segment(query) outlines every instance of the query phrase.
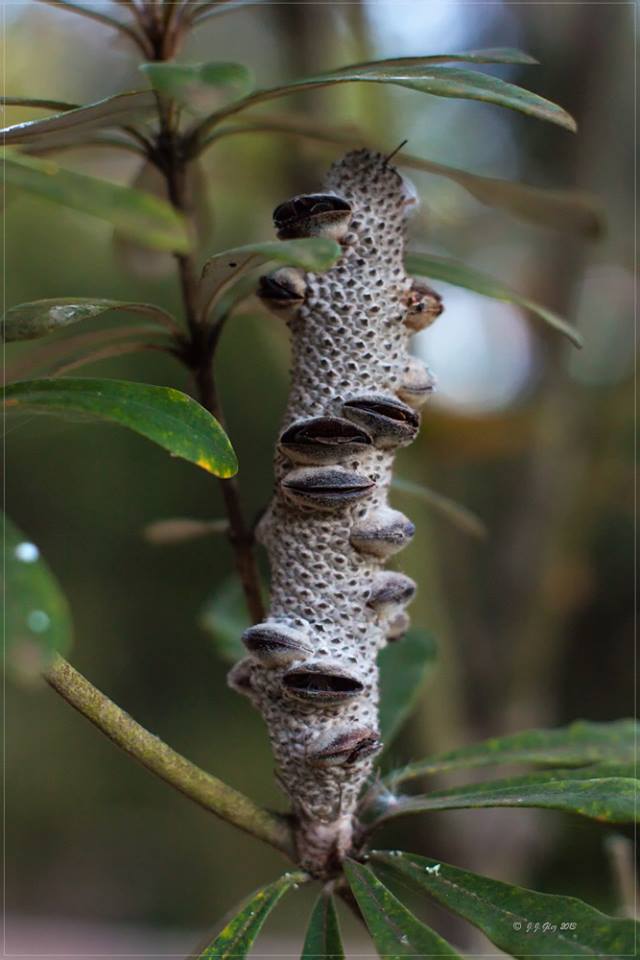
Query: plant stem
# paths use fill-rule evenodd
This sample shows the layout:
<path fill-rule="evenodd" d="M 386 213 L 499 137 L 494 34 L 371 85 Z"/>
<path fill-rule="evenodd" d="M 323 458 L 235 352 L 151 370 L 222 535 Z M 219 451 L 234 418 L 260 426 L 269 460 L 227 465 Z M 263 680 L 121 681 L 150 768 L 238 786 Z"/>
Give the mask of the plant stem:
<path fill-rule="evenodd" d="M 283 819 L 256 805 L 252 800 L 190 762 L 144 728 L 100 691 L 61 657 L 57 656 L 44 677 L 50 686 L 116 744 L 148 769 L 202 807 L 253 836 L 271 845 L 289 857 L 294 858 L 293 842 L 289 827 Z"/>
<path fill-rule="evenodd" d="M 176 258 L 182 294 L 184 313 L 190 337 L 188 348 L 188 361 L 193 371 L 200 403 L 224 425 L 223 413 L 217 394 L 213 371 L 213 359 L 217 338 L 210 338 L 198 310 L 196 269 L 192 255 L 177 254 Z M 265 617 L 260 587 L 260 581 L 253 546 L 253 537 L 246 524 L 241 506 L 238 484 L 235 479 L 221 479 L 220 484 L 229 524 L 229 539 L 234 551 L 236 568 L 241 582 L 248 610 L 253 621 L 258 622 Z M 164 126 L 163 139 L 158 149 L 166 151 L 162 167 L 166 177 L 168 194 L 172 204 L 177 211 L 188 217 L 189 212 L 184 189 L 186 160 L 178 154 L 169 118 L 165 115 L 163 121 Z"/>

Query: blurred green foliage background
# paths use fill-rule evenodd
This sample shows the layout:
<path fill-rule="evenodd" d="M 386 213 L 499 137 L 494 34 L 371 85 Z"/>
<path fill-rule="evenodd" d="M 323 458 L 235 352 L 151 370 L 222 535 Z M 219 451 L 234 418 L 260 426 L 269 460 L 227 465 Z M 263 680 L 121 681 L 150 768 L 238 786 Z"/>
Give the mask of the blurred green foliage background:
<path fill-rule="evenodd" d="M 440 396 L 426 411 L 419 440 L 399 457 L 399 474 L 461 501 L 481 515 L 490 533 L 482 543 L 466 536 L 418 501 L 396 492 L 394 501 L 416 521 L 418 533 L 400 563 L 421 585 L 412 617 L 440 640 L 440 663 L 391 759 L 402 760 L 516 729 L 565 723 L 579 716 L 601 721 L 633 713 L 633 42 L 632 5 L 380 1 L 375 3 L 254 3 L 203 24 L 182 51 L 184 60 L 234 60 L 248 64 L 263 85 L 365 59 L 504 45 L 518 46 L 540 59 L 540 67 L 500 68 L 500 74 L 564 105 L 579 121 L 578 135 L 485 105 L 443 100 L 384 86 L 351 85 L 281 100 L 277 109 L 322 124 L 352 123 L 391 149 L 408 137 L 410 153 L 484 174 L 594 192 L 606 210 L 607 232 L 597 243 L 521 223 L 481 205 L 447 179 L 412 173 L 423 201 L 410 231 L 415 246 L 458 257 L 567 316 L 586 336 L 582 353 L 517 310 L 438 283 L 447 309 L 434 328 L 417 337 L 417 348 L 439 377 Z M 225 687 L 225 669 L 198 623 L 199 611 L 232 570 L 230 550 L 221 538 L 162 548 L 144 542 L 144 524 L 167 516 L 219 517 L 223 510 L 216 480 L 124 430 L 45 418 L 6 419 L 6 501 L 9 514 L 40 546 L 71 601 L 77 633 L 72 662 L 135 717 L 192 759 L 266 805 L 281 805 L 260 717 Z M 49 690 L 7 692 L 7 906 L 11 914 L 205 929 L 250 889 L 276 875 L 277 856 L 194 807 L 123 756 Z M 547 812 L 497 810 L 431 814 L 389 830 L 389 842 L 545 891 L 570 893 L 614 911 L 614 887 L 603 845 L 609 829 Z M 180 311 L 175 271 L 141 276 L 131 254 L 115 248 L 108 227 L 90 218 L 11 191 L 6 209 L 5 304 L 47 297 L 84 295 L 156 302 L 172 312 Z M 86 102 L 145 85 L 134 56 L 101 25 L 26 1 L 5 6 L 6 94 Z M 225 329 L 216 368 L 248 515 L 256 516 L 270 497 L 272 449 L 287 390 L 288 346 L 285 328 L 251 301 Z M 293 193 L 316 188 L 338 149 L 287 136 L 259 134 L 221 140 L 203 160 L 212 222 L 200 254 L 272 236 L 271 209 Z M 82 375 L 111 376 L 191 389 L 181 369 L 158 353 L 86 366 Z M 128 183 L 136 174 L 136 160 L 110 151 L 78 149 L 59 155 L 68 167 Z M 6 123 L 42 115 L 8 108 Z M 7 368 L 29 348 L 6 348 Z M 282 925 L 299 912 L 293 903 L 279 913 Z"/>

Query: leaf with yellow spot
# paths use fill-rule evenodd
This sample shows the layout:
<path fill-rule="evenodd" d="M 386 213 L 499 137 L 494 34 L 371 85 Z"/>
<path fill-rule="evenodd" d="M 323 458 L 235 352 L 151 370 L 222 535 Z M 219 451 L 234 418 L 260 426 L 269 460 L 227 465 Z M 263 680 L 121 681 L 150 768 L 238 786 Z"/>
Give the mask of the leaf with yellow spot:
<path fill-rule="evenodd" d="M 297 871 L 285 874 L 277 880 L 254 893 L 241 909 L 199 956 L 201 960 L 241 960 L 246 957 L 268 916 L 285 893 L 310 879 L 305 873 Z"/>
<path fill-rule="evenodd" d="M 185 459 L 222 478 L 233 476 L 238 470 L 237 460 L 229 439 L 218 421 L 194 399 L 172 388 L 111 379 L 52 378 L 17 382 L 8 385 L 0 392 L 6 408 L 46 413 L 79 414 L 113 422 L 126 427 L 146 437 L 176 456 Z"/>

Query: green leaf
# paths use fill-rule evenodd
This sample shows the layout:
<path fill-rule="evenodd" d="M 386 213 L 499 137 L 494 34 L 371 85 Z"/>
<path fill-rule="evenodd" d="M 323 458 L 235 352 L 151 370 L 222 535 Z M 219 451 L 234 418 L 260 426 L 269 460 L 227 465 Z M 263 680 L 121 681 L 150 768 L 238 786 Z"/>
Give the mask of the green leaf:
<path fill-rule="evenodd" d="M 346 67 L 339 70 L 301 79 L 278 87 L 259 90 L 208 116 L 194 132 L 196 139 L 200 138 L 221 120 L 270 100 L 311 89 L 321 88 L 347 82 L 390 83 L 437 96 L 477 100 L 513 109 L 557 124 L 573 132 L 577 127 L 572 117 L 559 106 L 522 88 L 493 76 L 466 69 L 424 65 L 403 67 L 368 65 L 362 67 Z"/>
<path fill-rule="evenodd" d="M 3 540 L 4 572 L 3 576 L 4 608 L 5 665 L 8 672 L 19 681 L 32 681 L 48 667 L 56 653 L 64 654 L 70 649 L 72 637 L 72 624 L 68 605 L 58 583 L 41 555 L 39 550 L 4 514 L 0 512 Z"/>
<path fill-rule="evenodd" d="M 420 921 L 399 901 L 375 875 L 370 868 L 354 861 L 347 860 L 343 867 L 352 891 L 355 896 L 379 955 L 387 960 L 400 960 L 405 957 L 447 957 L 460 959 L 460 955 L 438 934 Z"/>
<path fill-rule="evenodd" d="M 247 654 L 241 639 L 243 633 L 251 625 L 241 585 L 237 577 L 230 577 L 224 581 L 207 602 L 200 615 L 199 624 L 211 637 L 217 654 L 224 662 L 235 663 Z"/>
<path fill-rule="evenodd" d="M 491 207 L 502 209 L 521 220 L 570 232 L 577 232 L 594 239 L 600 236 L 604 229 L 604 218 L 601 207 L 591 195 L 572 190 L 557 190 L 538 187 L 497 178 L 486 177 L 401 153 L 393 159 L 396 164 L 447 178 L 460 186 L 481 203 Z"/>
<path fill-rule="evenodd" d="M 599 762 L 616 763 L 633 762 L 640 731 L 640 724 L 631 718 L 605 723 L 595 723 L 588 721 L 577 721 L 568 726 L 550 730 L 533 730 L 487 740 L 483 742 L 435 756 L 392 772 L 384 779 L 396 785 L 414 778 L 453 769 L 513 764 L 540 764 L 548 766 L 585 766 Z"/>
<path fill-rule="evenodd" d="M 80 108 L 78 104 L 62 101 L 38 98 L 31 98 L 7 96 L 0 96 L 0 106 L 12 106 L 33 108 L 55 110 L 61 112 Z"/>
<path fill-rule="evenodd" d="M 487 529 L 482 520 L 468 508 L 422 484 L 418 484 L 400 477 L 394 476 L 391 481 L 391 488 L 398 491 L 421 500 L 463 532 L 480 539 L 484 539 L 487 535 Z"/>
<path fill-rule="evenodd" d="M 349 70 L 370 68 L 375 69 L 398 66 L 405 67 L 427 66 L 438 63 L 459 62 L 468 62 L 486 64 L 508 64 L 535 65 L 539 62 L 530 55 L 515 48 L 500 47 L 496 48 L 477 49 L 458 53 L 394 58 L 372 61 L 368 61 L 350 65 L 342 69 Z"/>
<path fill-rule="evenodd" d="M 9 309 L 0 322 L 0 338 L 7 342 L 33 339 L 53 333 L 70 325 L 99 316 L 109 311 L 118 311 L 145 315 L 157 320 L 164 325 L 174 325 L 171 317 L 160 308 L 149 304 L 125 302 L 100 298 L 77 297 L 48 299 L 19 304 Z"/>
<path fill-rule="evenodd" d="M 113 235 L 114 250 L 119 266 L 128 273 L 138 277 L 157 279 L 164 276 L 173 276 L 175 272 L 175 259 L 165 251 L 152 250 L 116 229 Z M 208 243 L 212 220 L 212 213 L 205 173 L 200 162 L 194 160 L 187 165 L 183 184 L 185 207 L 192 212 L 192 223 L 195 245 L 198 249 Z M 166 180 L 162 172 L 147 159 L 141 165 L 130 184 L 133 189 L 169 204 L 170 198 Z"/>
<path fill-rule="evenodd" d="M 170 388 L 110 379 L 57 378 L 15 382 L 5 387 L 1 392 L 6 410 L 84 414 L 125 426 L 146 437 L 170 452 L 174 456 L 183 458 L 220 477 L 226 478 L 237 473 L 237 461 L 229 440 L 218 421 L 197 402 L 180 391 Z"/>
<path fill-rule="evenodd" d="M 381 738 L 387 748 L 413 709 L 418 698 L 427 673 L 434 663 L 436 655 L 436 645 L 432 636 L 421 630 L 410 630 L 400 642 L 389 644 L 380 652 L 378 659 L 380 674 L 381 697 L 379 711 Z"/>
<path fill-rule="evenodd" d="M 65 106 L 62 112 L 41 119 L 23 122 L 4 128 L 0 133 L 6 145 L 17 144 L 31 144 L 44 140 L 53 134 L 57 136 L 64 133 L 66 137 L 72 133 L 80 139 L 88 132 L 129 123 L 134 120 L 150 115 L 158 109 L 153 91 L 135 91 L 120 94 L 86 105 L 69 109 Z"/>
<path fill-rule="evenodd" d="M 212 62 L 189 64 L 161 62 L 141 64 L 140 68 L 148 77 L 154 89 L 202 113 L 212 109 L 216 104 L 211 101 L 211 94 L 217 101 L 223 95 L 226 102 L 244 95 L 252 87 L 253 79 L 251 71 L 242 64 L 230 62 Z"/>
<path fill-rule="evenodd" d="M 637 923 L 608 916 L 575 898 L 544 894 L 477 875 L 450 865 L 419 856 L 382 851 L 371 854 L 373 860 L 427 893 L 439 903 L 479 928 L 499 948 L 515 958 L 534 958 L 560 956 L 576 958 L 584 956 L 595 957 L 636 956 Z"/>
<path fill-rule="evenodd" d="M 394 164 L 447 178 L 456 183 L 483 204 L 502 210 L 524 221 L 596 238 L 604 230 L 604 217 L 600 206 L 591 195 L 572 190 L 556 190 L 479 175 L 400 152 L 394 156 Z M 321 142 L 355 148 L 359 148 L 369 143 L 369 139 L 352 127 L 319 124 L 315 118 L 311 122 L 296 114 L 262 114 L 254 118 L 244 118 L 244 125 L 222 127 L 206 141 L 205 146 L 222 137 L 263 132 L 299 136 Z"/>
<path fill-rule="evenodd" d="M 283 895 L 309 879 L 307 875 L 301 872 L 293 872 L 285 874 L 276 881 L 258 890 L 248 901 L 240 911 L 224 928 L 199 956 L 201 960 L 240 960 L 246 957 L 269 915 Z"/>
<path fill-rule="evenodd" d="M 167 251 L 188 252 L 189 240 L 185 219 L 167 203 L 128 187 L 61 168 L 55 162 L 12 152 L 5 156 L 4 171 L 6 182 L 52 201 L 97 217 L 111 224 L 122 232 L 153 248 Z"/>
<path fill-rule="evenodd" d="M 318 899 L 311 915 L 302 954 L 300 960 L 345 960 L 345 956 L 341 938 L 339 925 L 333 897 L 323 893 Z"/>
<path fill-rule="evenodd" d="M 392 805 L 386 803 L 381 814 L 374 822 L 378 824 L 403 815 L 443 810 L 496 807 L 535 807 L 559 810 L 610 823 L 636 823 L 639 817 L 638 801 L 640 790 L 640 781 L 634 778 L 633 765 L 611 767 L 599 766 L 576 770 L 557 770 L 438 790 L 425 795 L 398 798 Z"/>
<path fill-rule="evenodd" d="M 256 243 L 223 251 L 210 258 L 204 265 L 200 282 L 199 299 L 202 311 L 206 314 L 217 296 L 233 281 L 243 273 L 265 262 L 274 261 L 299 267 L 308 271 L 323 271 L 330 267 L 339 257 L 342 251 L 340 246 L 336 241 L 326 238 L 309 238 L 294 240 Z"/>
<path fill-rule="evenodd" d="M 582 347 L 583 340 L 579 332 L 562 318 L 546 308 L 522 296 L 489 276 L 450 259 L 430 254 L 411 252 L 406 258 L 405 265 L 407 272 L 442 281 L 471 290 L 489 298 L 515 304 L 534 314 L 565 336 L 577 347 Z"/>

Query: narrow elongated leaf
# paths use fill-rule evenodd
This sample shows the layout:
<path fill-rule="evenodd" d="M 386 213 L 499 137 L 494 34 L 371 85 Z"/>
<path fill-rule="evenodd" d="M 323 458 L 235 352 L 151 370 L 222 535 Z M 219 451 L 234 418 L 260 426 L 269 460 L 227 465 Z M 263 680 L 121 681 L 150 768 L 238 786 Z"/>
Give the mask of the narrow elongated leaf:
<path fill-rule="evenodd" d="M 58 583 L 40 553 L 39 548 L 15 526 L 4 514 L 0 512 L 0 524 L 4 546 L 3 592 L 5 655 L 4 661 L 8 671 L 15 679 L 29 681 L 41 674 L 47 667 L 56 653 L 66 653 L 71 645 L 72 627 L 68 605 Z"/>
<path fill-rule="evenodd" d="M 163 335 L 158 329 L 150 325 L 123 326 L 110 327 L 87 333 L 58 337 L 36 346 L 27 351 L 22 351 L 19 356 L 7 364 L 5 370 L 5 382 L 25 379 L 32 376 L 35 371 L 39 372 L 40 376 L 49 375 L 67 363 L 86 354 L 96 348 L 124 341 L 131 337 Z"/>
<path fill-rule="evenodd" d="M 592 238 L 598 237 L 604 229 L 604 218 L 600 206 L 592 196 L 573 190 L 559 190 L 535 187 L 527 184 L 479 175 L 400 152 L 394 156 L 394 164 L 444 177 L 456 183 L 481 203 L 504 211 L 521 220 L 569 232 L 576 232 Z M 354 128 L 336 125 L 331 126 L 319 124 L 316 119 L 309 121 L 299 115 L 263 114 L 258 117 L 245 118 L 242 126 L 221 127 L 206 141 L 207 145 L 215 140 L 228 136 L 257 133 L 277 133 L 302 137 L 321 142 L 357 148 L 369 143 L 369 139 Z"/>
<path fill-rule="evenodd" d="M 345 956 L 333 896 L 322 894 L 318 899 L 312 913 L 306 935 L 301 960 L 345 960 Z"/>
<path fill-rule="evenodd" d="M 170 452 L 174 456 L 183 458 L 220 477 L 230 477 L 237 472 L 237 460 L 228 438 L 217 420 L 193 399 L 175 389 L 125 381 L 104 379 L 59 378 L 24 381 L 9 384 L 0 393 L 6 410 L 69 414 L 82 414 L 116 423 L 129 428 L 153 441 Z"/>
<path fill-rule="evenodd" d="M 418 484 L 400 477 L 394 476 L 391 482 L 391 487 L 401 493 L 409 495 L 421 500 L 449 521 L 460 530 L 479 539 L 484 539 L 487 535 L 487 528 L 479 517 L 466 507 L 422 484 Z"/>
<path fill-rule="evenodd" d="M 327 238 L 311 238 L 296 240 L 263 242 L 226 250 L 209 259 L 204 265 L 201 278 L 199 296 L 202 311 L 207 312 L 215 299 L 229 284 L 243 273 L 265 262 L 274 261 L 300 267 L 309 271 L 323 271 L 332 265 L 341 254 L 341 248 L 338 243 Z"/>
<path fill-rule="evenodd" d="M 376 824 L 399 816 L 431 811 L 473 808 L 500 807 L 536 807 L 559 810 L 610 823 L 635 823 L 639 818 L 640 782 L 635 778 L 633 765 L 611 767 L 598 766 L 575 770 L 559 770 L 438 790 L 425 795 L 399 798 L 393 805 L 386 804 Z"/>
<path fill-rule="evenodd" d="M 301 872 L 285 873 L 281 878 L 257 891 L 200 955 L 200 960 L 241 960 L 246 957 L 269 915 L 283 895 L 309 879 L 307 875 Z"/>
<path fill-rule="evenodd" d="M 4 173 L 7 183 L 49 200 L 100 218 L 128 235 L 153 248 L 166 251 L 187 252 L 190 246 L 185 219 L 167 203 L 128 187 L 64 169 L 52 161 L 11 152 L 5 156 Z"/>
<path fill-rule="evenodd" d="M 375 875 L 370 868 L 354 861 L 346 861 L 344 868 L 349 884 L 361 910 L 379 955 L 387 960 L 400 960 L 405 957 L 448 957 L 461 959 L 459 954 L 438 934 L 415 917 Z"/>
<path fill-rule="evenodd" d="M 511 215 L 527 222 L 551 227 L 567 232 L 577 232 L 593 239 L 601 235 L 604 229 L 604 217 L 600 204 L 593 196 L 574 190 L 559 190 L 534 186 L 502 179 L 482 176 L 403 153 L 399 153 L 393 160 L 398 165 L 444 177 L 456 183 L 481 203 L 507 212 Z"/>
<path fill-rule="evenodd" d="M 0 322 L 0 338 L 7 342 L 33 339 L 50 334 L 70 325 L 113 311 L 140 314 L 156 320 L 166 326 L 174 327 L 172 319 L 165 311 L 151 304 L 135 303 L 98 298 L 77 297 L 79 298 L 56 298 L 23 303 L 9 309 Z"/>
<path fill-rule="evenodd" d="M 359 69 L 380 69 L 388 67 L 412 67 L 442 63 L 457 62 L 467 62 L 487 64 L 508 64 L 535 65 L 539 62 L 530 55 L 515 48 L 501 47 L 497 48 L 475 49 L 459 53 L 426 55 L 422 56 L 391 58 L 373 61 L 367 61 L 356 64 L 352 64 L 342 69 L 348 70 Z"/>
<path fill-rule="evenodd" d="M 636 956 L 637 926 L 634 921 L 614 918 L 606 915 L 575 898 L 538 893 L 527 889 L 498 881 L 428 858 L 396 852 L 381 851 L 372 853 L 373 861 L 426 892 L 438 902 L 479 928 L 499 948 L 515 958 L 566 957 L 597 957 Z"/>
<path fill-rule="evenodd" d="M 120 94 L 86 105 L 69 109 L 65 107 L 62 112 L 41 119 L 23 122 L 1 129 L 0 133 L 6 145 L 17 144 L 30 144 L 44 139 L 53 134 L 57 136 L 63 133 L 68 136 L 73 132 L 82 137 L 86 132 L 130 123 L 131 121 L 151 115 L 157 108 L 154 91 L 135 91 Z"/>
<path fill-rule="evenodd" d="M 408 272 L 447 282 L 473 291 L 489 298 L 515 304 L 536 315 L 551 327 L 563 334 L 577 347 L 582 347 L 583 340 L 579 332 L 561 317 L 541 305 L 522 296 L 491 277 L 465 265 L 449 259 L 430 254 L 412 252 L 406 258 L 406 268 Z"/>
<path fill-rule="evenodd" d="M 242 64 L 230 62 L 213 62 L 188 64 L 161 62 L 141 64 L 140 68 L 148 77 L 154 89 L 171 97 L 201 113 L 211 109 L 221 102 L 227 102 L 245 94 L 251 88 L 253 80 L 251 71 Z"/>
<path fill-rule="evenodd" d="M 237 577 L 231 577 L 222 583 L 207 602 L 200 615 L 199 624 L 211 636 L 217 655 L 225 662 L 233 664 L 247 654 L 241 639 L 243 633 L 250 625 L 250 620 L 247 612 L 241 585 Z"/>
<path fill-rule="evenodd" d="M 432 636 L 423 631 L 415 629 L 409 631 L 401 641 L 387 645 L 380 653 L 378 659 L 380 674 L 381 696 L 379 711 L 381 735 L 385 748 L 389 746 L 397 733 L 414 708 L 427 674 L 435 661 L 436 653 L 436 645 Z"/>
<path fill-rule="evenodd" d="M 115 229 L 113 236 L 114 249 L 120 268 L 135 276 L 156 278 L 175 274 L 175 261 L 171 254 L 165 251 L 154 250 L 130 237 L 126 232 Z M 184 176 L 184 198 L 185 208 L 192 212 L 192 221 L 191 225 L 194 229 L 196 245 L 201 246 L 207 242 L 211 227 L 212 213 L 206 178 L 201 164 L 195 160 L 189 164 Z M 166 180 L 160 170 L 146 158 L 130 184 L 132 188 L 165 203 L 171 203 Z"/>
<path fill-rule="evenodd" d="M 32 98 L 5 96 L 0 96 L 0 106 L 10 106 L 27 107 L 53 110 L 61 112 L 80 108 L 80 105 L 63 101 L 54 100 L 39 98 Z"/>
<path fill-rule="evenodd" d="M 345 67 L 340 70 L 321 74 L 269 89 L 258 90 L 208 117 L 196 131 L 199 138 L 223 119 L 270 100 L 311 89 L 321 88 L 347 82 L 388 83 L 410 88 L 416 91 L 443 97 L 477 100 L 509 108 L 552 122 L 573 131 L 577 128 L 572 117 L 559 106 L 522 88 L 496 77 L 470 70 L 436 65 L 426 66 L 382 66 L 368 65 L 364 67 Z"/>
<path fill-rule="evenodd" d="M 533 730 L 491 739 L 426 759 L 392 772 L 384 779 L 396 785 L 414 778 L 452 769 L 515 764 L 541 764 L 547 766 L 585 766 L 597 763 L 633 763 L 640 733 L 640 723 L 632 719 L 623 719 L 606 723 L 596 723 L 581 720 L 563 728 Z"/>

